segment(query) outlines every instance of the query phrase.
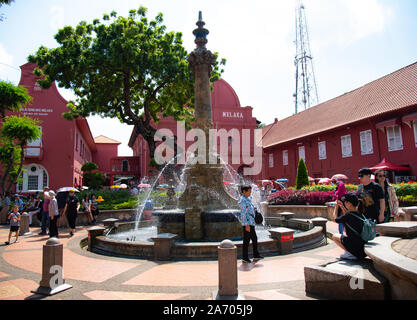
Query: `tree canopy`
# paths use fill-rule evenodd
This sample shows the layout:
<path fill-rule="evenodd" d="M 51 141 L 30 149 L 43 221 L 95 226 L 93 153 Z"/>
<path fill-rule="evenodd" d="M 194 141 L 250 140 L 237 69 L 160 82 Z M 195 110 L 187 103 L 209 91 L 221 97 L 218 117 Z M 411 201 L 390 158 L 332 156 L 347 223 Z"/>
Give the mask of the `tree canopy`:
<path fill-rule="evenodd" d="M 27 143 L 37 139 L 41 136 L 41 131 L 39 126 L 39 120 L 30 118 L 25 116 L 21 117 L 17 116 L 6 116 L 2 126 L 0 135 L 1 139 L 0 144 L 0 164 L 3 170 L 0 176 L 0 193 L 4 193 L 10 191 L 11 187 L 16 183 L 22 171 L 24 159 L 24 147 Z"/>
<path fill-rule="evenodd" d="M 190 124 L 193 120 L 193 102 L 194 88 L 193 77 L 186 59 L 188 54 L 182 45 L 182 34 L 178 32 L 166 32 L 166 27 L 162 24 L 164 16 L 160 13 L 150 22 L 146 16 L 147 8 L 141 7 L 137 10 L 130 10 L 128 17 L 117 16 L 116 12 L 104 15 L 102 20 L 96 19 L 91 23 L 82 20 L 76 27 L 67 26 L 59 30 L 55 37 L 59 47 L 51 49 L 41 46 L 35 54 L 29 56 L 28 60 L 38 65 L 34 73 L 42 78 L 38 82 L 42 88 L 48 88 L 53 81 L 57 81 L 59 86 L 73 90 L 77 98 L 68 104 L 69 111 L 63 115 L 67 119 L 73 119 L 79 116 L 85 117 L 96 114 L 105 117 L 118 118 L 121 122 L 135 126 L 136 133 L 143 136 L 149 145 L 151 158 L 154 157 L 155 146 L 154 135 L 156 130 L 151 123 L 160 121 L 160 117 L 172 116 L 176 120 Z M 220 77 L 219 65 L 225 63 L 224 58 L 221 63 L 217 63 L 212 72 L 212 82 Z"/>
<path fill-rule="evenodd" d="M 21 106 L 26 104 L 32 100 L 27 91 L 23 86 L 14 86 L 12 83 L 4 81 L 0 81 L 0 120 L 4 119 L 6 111 L 19 111 Z"/>

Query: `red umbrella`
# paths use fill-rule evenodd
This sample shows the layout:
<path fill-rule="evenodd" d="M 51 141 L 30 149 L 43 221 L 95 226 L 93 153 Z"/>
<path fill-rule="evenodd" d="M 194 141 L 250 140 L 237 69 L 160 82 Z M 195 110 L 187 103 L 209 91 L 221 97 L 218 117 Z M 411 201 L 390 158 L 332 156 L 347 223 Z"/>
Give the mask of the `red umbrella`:
<path fill-rule="evenodd" d="M 319 184 L 329 184 L 331 183 L 331 179 L 327 178 L 323 178 L 319 180 L 318 183 Z"/>
<path fill-rule="evenodd" d="M 370 168 L 373 171 L 379 170 L 396 171 L 409 171 L 410 169 L 409 167 L 405 167 L 396 165 L 390 162 L 384 158 L 381 162 Z"/>
<path fill-rule="evenodd" d="M 331 180 L 348 180 L 348 177 L 346 175 L 342 174 L 336 174 L 332 176 Z"/>

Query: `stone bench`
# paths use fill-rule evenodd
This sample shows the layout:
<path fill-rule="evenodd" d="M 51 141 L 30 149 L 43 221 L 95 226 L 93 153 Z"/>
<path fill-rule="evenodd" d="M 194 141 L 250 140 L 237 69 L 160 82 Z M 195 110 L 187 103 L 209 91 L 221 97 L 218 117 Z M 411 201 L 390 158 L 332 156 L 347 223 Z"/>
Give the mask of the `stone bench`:
<path fill-rule="evenodd" d="M 397 241 L 401 241 L 401 238 L 381 236 L 376 238 L 371 242 L 365 245 L 365 253 L 373 260 L 375 269 L 386 278 L 388 279 L 392 299 L 396 300 L 413 299 L 413 300 L 417 299 L 417 261 L 401 254 L 393 250 L 393 244 Z"/>
<path fill-rule="evenodd" d="M 402 221 L 400 222 L 393 222 L 378 224 L 376 226 L 376 231 L 382 235 L 385 236 L 397 237 L 406 238 L 412 238 L 417 237 L 417 222 L 413 221 Z"/>
<path fill-rule="evenodd" d="M 389 294 L 387 280 L 376 271 L 370 258 L 361 261 L 343 260 L 334 260 L 318 265 L 312 265 L 304 267 L 305 285 L 305 289 L 307 293 L 330 299 L 347 300 L 383 300 L 388 298 Z"/>

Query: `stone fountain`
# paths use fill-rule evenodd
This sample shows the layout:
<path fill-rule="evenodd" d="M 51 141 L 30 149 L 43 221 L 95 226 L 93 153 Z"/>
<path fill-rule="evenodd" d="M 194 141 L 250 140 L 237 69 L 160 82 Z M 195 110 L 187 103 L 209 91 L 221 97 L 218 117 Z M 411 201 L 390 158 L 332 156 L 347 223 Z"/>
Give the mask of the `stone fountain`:
<path fill-rule="evenodd" d="M 175 231 L 180 233 L 180 237 L 190 240 L 213 239 L 233 238 L 240 237 L 241 230 L 237 217 L 239 213 L 237 200 L 227 192 L 223 182 L 223 175 L 224 169 L 219 158 L 215 157 L 213 162 L 213 153 L 207 145 L 203 161 L 188 166 L 184 169 L 185 189 L 178 201 L 176 210 L 172 210 L 172 203 L 162 210 L 155 211 L 153 215 L 158 217 L 158 233 L 171 232 Z M 200 10 L 197 24 L 198 28 L 194 30 L 196 49 L 188 56 L 188 61 L 195 78 L 195 115 L 194 128 L 204 131 L 206 142 L 210 141 L 209 136 L 209 130 L 213 128 L 210 82 L 210 76 L 213 66 L 216 62 L 216 56 L 206 49 L 208 30 L 204 28 L 205 23 L 202 19 L 202 15 Z M 216 237 L 213 231 L 208 231 L 206 223 L 223 223 L 216 228 L 219 232 Z M 224 223 L 232 224 L 227 227 Z M 182 232 L 181 224 L 185 227 Z M 175 222 L 180 225 L 174 226 Z"/>

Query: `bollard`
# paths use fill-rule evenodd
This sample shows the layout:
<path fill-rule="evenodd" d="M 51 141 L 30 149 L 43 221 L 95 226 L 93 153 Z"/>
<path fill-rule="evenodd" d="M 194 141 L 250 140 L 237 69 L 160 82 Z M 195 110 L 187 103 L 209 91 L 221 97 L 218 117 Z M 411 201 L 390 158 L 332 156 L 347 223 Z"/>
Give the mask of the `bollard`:
<path fill-rule="evenodd" d="M 88 251 L 92 252 L 95 242 L 96 237 L 100 236 L 104 234 L 105 229 L 106 228 L 102 227 L 95 226 L 88 229 L 87 228 L 88 234 Z"/>
<path fill-rule="evenodd" d="M 293 237 L 293 235 L 295 231 L 294 230 L 282 227 L 278 227 L 280 228 L 276 228 L 268 230 L 272 238 L 278 240 L 278 249 L 282 255 L 288 254 L 292 252 L 293 248 L 294 235 Z"/>
<path fill-rule="evenodd" d="M 213 297 L 217 300 L 231 300 L 244 299 L 239 293 L 238 286 L 237 259 L 237 248 L 231 240 L 225 239 L 227 240 L 223 240 L 218 248 L 218 265 L 219 279 L 218 292 L 213 292 Z"/>
<path fill-rule="evenodd" d="M 177 234 L 165 233 L 163 233 L 151 238 L 154 242 L 154 256 L 155 260 L 166 261 L 171 259 L 171 250 L 172 244 L 174 240 L 177 236 Z"/>
<path fill-rule="evenodd" d="M 27 235 L 30 234 L 29 223 L 29 216 L 25 211 L 21 216 L 20 221 L 19 236 Z"/>
<path fill-rule="evenodd" d="M 327 242 L 327 230 L 326 225 L 328 221 L 326 218 L 318 217 L 311 219 L 311 223 L 312 222 L 314 226 L 320 226 L 324 229 L 322 230 Z"/>
<path fill-rule="evenodd" d="M 36 290 L 32 290 L 31 292 L 40 294 L 45 295 L 53 295 L 68 289 L 72 288 L 72 286 L 68 284 L 65 284 L 65 280 L 63 278 L 63 246 L 57 238 L 50 238 L 43 247 L 42 266 L 42 278 L 40 282 L 40 286 Z"/>
<path fill-rule="evenodd" d="M 115 226 L 116 222 L 119 222 L 119 219 L 113 218 L 110 218 L 106 219 L 102 221 L 105 228 L 110 229 Z"/>

